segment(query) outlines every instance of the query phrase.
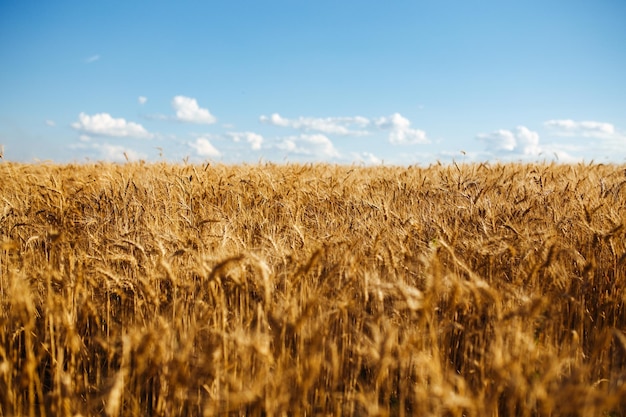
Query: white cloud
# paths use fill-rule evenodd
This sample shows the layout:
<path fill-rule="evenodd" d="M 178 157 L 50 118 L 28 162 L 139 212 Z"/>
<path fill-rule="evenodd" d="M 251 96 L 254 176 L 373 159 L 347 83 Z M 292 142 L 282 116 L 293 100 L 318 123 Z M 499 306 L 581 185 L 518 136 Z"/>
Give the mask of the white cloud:
<path fill-rule="evenodd" d="M 226 134 L 235 142 L 239 142 L 242 140 L 244 140 L 251 145 L 251 149 L 256 150 L 260 150 L 262 146 L 264 140 L 263 136 L 260 135 L 253 132 L 230 132 Z"/>
<path fill-rule="evenodd" d="M 308 154 L 307 155 L 311 154 L 311 152 L 303 148 L 298 148 L 294 139 L 292 138 L 285 138 L 276 146 L 280 149 L 291 153 Z"/>
<path fill-rule="evenodd" d="M 129 122 L 122 118 L 113 118 L 109 113 L 99 113 L 91 116 L 81 112 L 79 115 L 79 121 L 72 123 L 72 127 L 77 130 L 85 133 L 102 136 L 120 137 L 151 138 L 155 136 L 150 133 L 141 125 L 133 122 Z"/>
<path fill-rule="evenodd" d="M 89 64 L 97 61 L 101 59 L 101 56 L 97 54 L 95 55 L 93 55 L 85 59 L 85 62 Z"/>
<path fill-rule="evenodd" d="M 374 124 L 378 127 L 382 129 L 407 129 L 410 125 L 410 121 L 402 116 L 400 113 L 395 113 L 388 117 L 381 117 L 374 120 Z"/>
<path fill-rule="evenodd" d="M 47 120 L 46 119 L 45 124 L 50 127 L 55 127 L 56 125 L 56 123 L 52 120 Z"/>
<path fill-rule="evenodd" d="M 557 119 L 544 122 L 549 140 L 540 140 L 540 135 L 524 126 L 509 130 L 502 129 L 489 133 L 476 135 L 476 139 L 484 142 L 486 149 L 485 154 L 487 158 L 496 157 L 506 159 L 553 159 L 559 162 L 570 163 L 585 160 L 592 160 L 604 159 L 617 161 L 626 157 L 626 135 L 615 128 L 612 124 L 592 121 L 576 121 L 567 119 L 555 120 Z"/>
<path fill-rule="evenodd" d="M 83 142 L 90 142 L 91 140 L 91 138 L 87 135 L 80 135 L 79 138 L 80 141 Z"/>
<path fill-rule="evenodd" d="M 200 137 L 193 142 L 189 142 L 189 146 L 196 150 L 196 152 L 199 156 L 206 157 L 220 157 L 221 155 L 220 151 L 215 148 L 211 143 L 208 138 Z"/>
<path fill-rule="evenodd" d="M 362 152 L 360 153 L 353 153 L 352 155 L 354 159 L 354 160 L 365 163 L 365 164 L 374 165 L 378 165 L 382 164 L 382 160 L 373 154 L 369 152 Z"/>
<path fill-rule="evenodd" d="M 425 132 L 422 130 L 412 128 L 409 120 L 397 112 L 387 117 L 381 117 L 371 120 L 365 117 L 360 116 L 350 117 L 336 117 L 320 118 L 300 117 L 296 119 L 290 119 L 282 117 L 277 112 L 268 117 L 264 115 L 259 118 L 260 122 L 280 127 L 286 127 L 309 132 L 320 132 L 326 134 L 330 134 L 346 136 L 364 136 L 373 134 L 376 131 L 389 131 L 388 138 L 389 142 L 393 144 L 426 144 L 430 142 Z"/>
<path fill-rule="evenodd" d="M 575 146 L 559 145 L 551 144 L 541 145 L 542 153 L 546 158 L 554 157 L 555 160 L 562 163 L 571 163 L 583 161 L 584 157 L 580 156 L 575 156 L 570 152 L 577 152 L 581 150 Z"/>
<path fill-rule="evenodd" d="M 312 145 L 316 151 L 322 155 L 330 157 L 339 157 L 339 152 L 335 148 L 333 144 L 329 138 L 324 135 L 320 134 L 315 134 L 313 135 L 301 135 L 301 141 L 305 142 Z"/>
<path fill-rule="evenodd" d="M 334 146 L 331 140 L 323 134 L 303 134 L 301 135 L 284 138 L 277 146 L 280 149 L 290 153 L 323 157 L 338 158 L 340 154 Z"/>
<path fill-rule="evenodd" d="M 301 117 L 294 119 L 283 118 L 280 114 L 275 113 L 268 117 L 264 115 L 259 118 L 262 123 L 282 127 L 287 127 L 308 132 L 313 131 L 321 132 L 327 134 L 333 134 L 349 136 L 363 136 L 370 133 L 363 130 L 354 130 L 350 127 L 365 128 L 370 122 L 367 118 L 359 116 L 353 117 L 331 117 L 323 118 Z"/>
<path fill-rule="evenodd" d="M 115 145 L 107 143 L 96 143 L 90 142 L 90 139 L 84 135 L 80 137 L 81 142 L 70 145 L 70 149 L 89 150 L 94 151 L 98 154 L 94 157 L 98 160 L 103 160 L 113 162 L 119 162 L 144 160 L 148 157 L 142 153 L 121 145 Z"/>
<path fill-rule="evenodd" d="M 538 133 L 531 130 L 524 126 L 519 126 L 514 130 L 507 130 L 501 129 L 488 134 L 477 134 L 477 139 L 486 143 L 489 152 L 500 154 L 505 154 L 516 156 L 524 157 L 538 156 L 543 151 L 539 144 L 539 137 Z"/>
<path fill-rule="evenodd" d="M 142 105 L 146 103 L 148 101 L 147 97 L 143 96 L 139 96 L 138 99 L 138 103 Z"/>
<path fill-rule="evenodd" d="M 516 149 L 521 150 L 524 155 L 537 155 L 542 152 L 542 151 L 539 145 L 539 137 L 538 133 L 534 132 L 523 126 L 518 126 L 516 129 L 516 136 L 517 142 Z"/>
<path fill-rule="evenodd" d="M 517 141 L 513 132 L 511 131 L 501 129 L 488 134 L 478 134 L 477 139 L 484 141 L 489 149 L 495 152 L 509 151 L 510 152 L 514 151 L 517 145 Z"/>
<path fill-rule="evenodd" d="M 176 111 L 176 119 L 180 121 L 201 124 L 212 124 L 217 121 L 216 117 L 211 114 L 208 109 L 200 108 L 196 99 L 183 96 L 176 96 L 172 101 L 172 106 Z"/>
<path fill-rule="evenodd" d="M 375 120 L 374 123 L 379 129 L 390 130 L 388 138 L 389 142 L 393 144 L 425 144 L 430 143 L 430 141 L 423 130 L 415 129 L 411 128 L 411 122 L 399 113 L 395 113 L 388 117 L 382 117 Z"/>
<path fill-rule="evenodd" d="M 262 115 L 259 120 L 263 123 L 271 124 L 271 125 L 283 127 L 288 127 L 293 123 L 288 119 L 282 118 L 278 113 L 274 113 L 269 117 Z"/>
<path fill-rule="evenodd" d="M 548 129 L 549 134 L 555 137 L 568 138 L 569 143 L 566 145 L 577 149 L 584 159 L 607 159 L 615 161 L 626 158 L 626 133 L 615 128 L 613 124 L 604 122 L 590 121 L 576 121 L 568 119 L 561 119 L 557 120 L 551 120 L 544 122 L 544 126 Z"/>
<path fill-rule="evenodd" d="M 99 150 L 101 158 L 110 161 L 118 162 L 131 161 L 136 161 L 147 158 L 144 154 L 125 147 L 120 145 L 114 145 L 106 143 L 102 144 L 93 144 L 93 148 Z"/>
<path fill-rule="evenodd" d="M 576 121 L 568 119 L 563 119 L 559 120 L 549 120 L 543 124 L 555 134 L 559 136 L 562 136 L 573 137 L 571 136 L 605 138 L 612 137 L 616 134 L 616 130 L 612 124 L 608 123 L 593 121 Z"/>

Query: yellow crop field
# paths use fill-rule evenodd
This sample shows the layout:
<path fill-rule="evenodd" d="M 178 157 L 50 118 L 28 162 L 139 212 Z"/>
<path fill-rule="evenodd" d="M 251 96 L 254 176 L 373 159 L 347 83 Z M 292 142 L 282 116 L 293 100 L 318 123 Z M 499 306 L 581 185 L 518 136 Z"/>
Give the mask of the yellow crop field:
<path fill-rule="evenodd" d="M 422 167 L 369 167 L 316 164 L 198 165 L 157 163 L 61 165 L 0 163 L 0 416 L 214 416 L 312 416 L 626 416 L 626 166 L 594 164 L 457 164 Z"/>

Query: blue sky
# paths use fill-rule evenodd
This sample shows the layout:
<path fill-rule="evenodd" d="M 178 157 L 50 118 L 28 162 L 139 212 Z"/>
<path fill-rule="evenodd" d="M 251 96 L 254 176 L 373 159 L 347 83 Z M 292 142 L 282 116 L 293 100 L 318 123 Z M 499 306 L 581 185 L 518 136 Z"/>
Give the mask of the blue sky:
<path fill-rule="evenodd" d="M 626 4 L 623 0 L 427 1 L 177 1 L 58 1 L 0 0 L 0 140 L 5 160 L 73 162 L 132 159 L 230 163 L 266 161 L 354 163 L 427 164 L 436 161 L 508 161 L 537 160 L 626 162 Z"/>

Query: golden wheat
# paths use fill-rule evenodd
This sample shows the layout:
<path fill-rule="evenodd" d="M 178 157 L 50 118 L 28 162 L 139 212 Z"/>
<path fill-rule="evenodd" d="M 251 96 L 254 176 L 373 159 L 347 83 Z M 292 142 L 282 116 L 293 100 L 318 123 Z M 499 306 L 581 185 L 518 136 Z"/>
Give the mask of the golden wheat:
<path fill-rule="evenodd" d="M 421 167 L 368 167 L 323 165 L 207 165 L 131 164 L 60 165 L 1 163 L 0 177 L 0 415 L 131 415 L 198 416 L 225 415 L 626 416 L 626 166 L 595 164 L 473 164 Z"/>

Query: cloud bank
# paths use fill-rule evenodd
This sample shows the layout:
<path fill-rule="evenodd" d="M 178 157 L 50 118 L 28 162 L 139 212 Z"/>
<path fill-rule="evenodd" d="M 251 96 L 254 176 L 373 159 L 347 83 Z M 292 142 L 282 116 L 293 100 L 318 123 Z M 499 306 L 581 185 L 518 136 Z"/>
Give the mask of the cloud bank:
<path fill-rule="evenodd" d="M 428 162 L 439 158 L 453 159 L 459 155 L 459 150 L 423 148 L 399 153 L 390 146 L 384 147 L 384 142 L 395 146 L 428 144 L 432 142 L 425 131 L 414 127 L 408 118 L 397 112 L 387 116 L 375 117 L 303 117 L 289 118 L 276 113 L 258 118 L 261 124 L 291 131 L 268 138 L 267 132 L 237 131 L 234 124 L 222 123 L 221 132 L 187 132 L 182 134 L 195 139 L 184 139 L 178 134 L 153 134 L 140 124 L 105 113 L 89 114 L 81 113 L 71 127 L 81 134 L 74 148 L 99 152 L 105 160 L 138 159 L 142 154 L 127 147 L 125 143 L 109 144 L 102 141 L 101 137 L 122 138 L 154 138 L 170 148 L 177 146 L 185 152 L 192 151 L 194 157 L 232 160 L 241 158 L 290 157 L 314 161 L 348 161 L 379 165 L 384 158 L 392 163 Z M 471 148 L 461 152 L 464 159 L 476 161 L 494 159 L 506 161 L 555 159 L 561 162 L 574 162 L 586 159 L 626 158 L 626 135 L 610 123 L 587 120 L 551 119 L 542 123 L 541 138 L 539 132 L 523 125 L 475 135 L 475 139 L 484 146 L 484 151 Z M 172 120 L 199 125 L 212 125 L 218 120 L 209 110 L 200 106 L 195 98 L 179 95 L 170 101 L 176 115 L 145 116 L 151 120 Z M 148 99 L 144 96 L 137 96 L 138 104 L 145 104 Z M 56 126 L 53 120 L 45 120 L 46 126 Z M 224 148 L 213 146 L 217 140 Z"/>
<path fill-rule="evenodd" d="M 80 142 L 73 144 L 69 146 L 69 149 L 87 151 L 89 157 L 93 157 L 98 160 L 102 160 L 112 162 L 138 161 L 147 158 L 147 155 L 143 153 L 122 145 L 116 144 L 92 142 L 90 138 L 83 136 L 81 136 Z"/>
<path fill-rule="evenodd" d="M 262 115 L 259 119 L 261 123 L 279 127 L 290 128 L 307 132 L 319 132 L 324 134 L 346 136 L 369 136 L 381 131 L 388 131 L 388 141 L 395 145 L 403 145 L 426 144 L 430 142 L 425 132 L 411 127 L 411 122 L 399 113 L 395 113 L 389 116 L 370 119 L 361 116 L 347 117 L 331 117 L 323 118 L 301 117 L 295 119 L 283 118 L 278 112 L 268 116 Z"/>
<path fill-rule="evenodd" d="M 253 132 L 229 132 L 225 134 L 232 139 L 236 143 L 243 141 L 247 142 L 250 146 L 252 150 L 260 150 L 264 141 L 263 136 Z"/>
<path fill-rule="evenodd" d="M 334 146 L 331 140 L 326 136 L 322 134 L 302 134 L 298 136 L 292 136 L 284 138 L 276 145 L 277 148 L 290 154 L 292 154 L 328 158 L 339 158 L 341 155 Z"/>
<path fill-rule="evenodd" d="M 333 134 L 349 136 L 362 136 L 370 133 L 363 130 L 350 130 L 352 126 L 363 128 L 370 124 L 370 121 L 366 118 L 358 116 L 354 117 L 331 117 L 323 118 L 301 117 L 294 119 L 283 118 L 280 114 L 275 113 L 268 117 L 264 115 L 259 118 L 262 123 L 280 127 L 288 127 L 299 130 L 307 131 L 315 131 L 327 134 Z"/>
<path fill-rule="evenodd" d="M 502 129 L 486 134 L 478 134 L 477 139 L 486 143 L 488 150 L 494 153 L 499 154 L 507 153 L 522 156 L 537 156 L 543 151 L 539 144 L 539 134 L 531 130 L 524 126 L 519 126 L 513 130 L 506 130 Z"/>
<path fill-rule="evenodd" d="M 374 125 L 381 129 L 390 131 L 388 138 L 389 142 L 396 145 L 425 144 L 431 143 L 427 137 L 425 132 L 421 130 L 411 128 L 411 122 L 400 114 L 399 113 L 395 113 L 388 117 L 382 117 L 375 120 Z"/>
<path fill-rule="evenodd" d="M 551 120 L 544 122 L 544 125 L 555 134 L 559 136 L 572 137 L 584 137 L 609 138 L 614 137 L 616 133 L 615 127 L 609 123 L 593 121 L 576 121 L 568 119 L 563 119 L 559 120 Z"/>

